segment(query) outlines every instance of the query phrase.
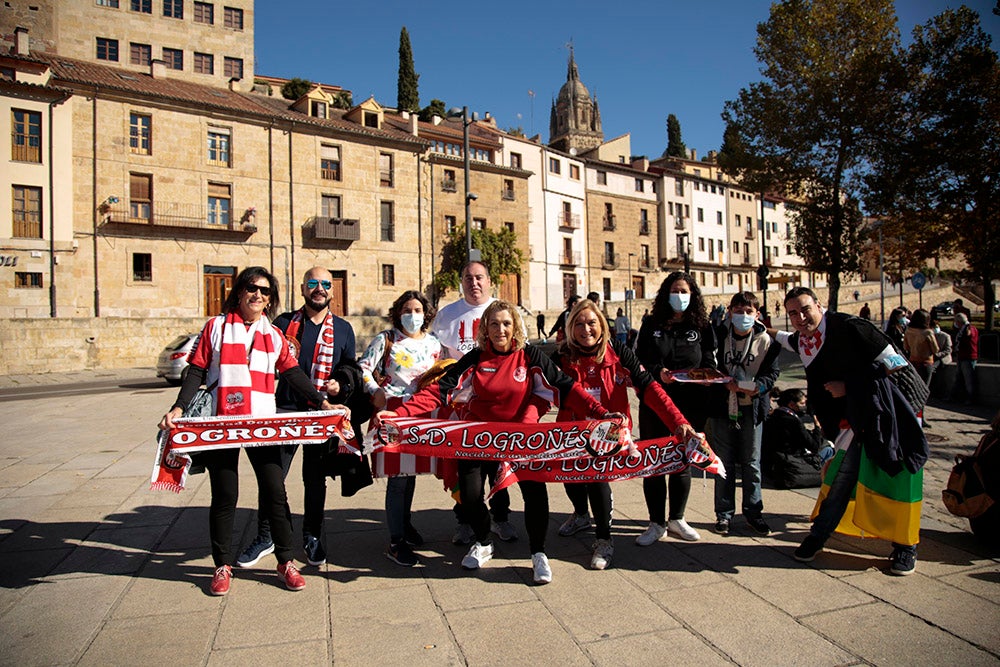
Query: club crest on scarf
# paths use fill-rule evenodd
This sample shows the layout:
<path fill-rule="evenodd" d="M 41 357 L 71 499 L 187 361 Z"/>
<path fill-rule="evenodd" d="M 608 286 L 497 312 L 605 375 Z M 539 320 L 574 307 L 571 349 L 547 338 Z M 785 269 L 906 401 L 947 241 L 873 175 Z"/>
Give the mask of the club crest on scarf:
<path fill-rule="evenodd" d="M 286 335 L 285 337 L 287 341 L 290 355 L 295 359 L 298 360 L 300 349 L 300 343 L 295 337 Z"/>
<path fill-rule="evenodd" d="M 623 438 L 628 430 L 618 420 L 597 421 L 590 430 L 588 441 L 585 447 L 588 453 L 595 457 L 604 456 L 610 456 L 616 454 L 623 448 Z"/>
<path fill-rule="evenodd" d="M 235 408 L 244 404 L 245 397 L 243 392 L 239 391 L 232 392 L 226 396 L 226 400 L 227 406 L 230 411 Z"/>

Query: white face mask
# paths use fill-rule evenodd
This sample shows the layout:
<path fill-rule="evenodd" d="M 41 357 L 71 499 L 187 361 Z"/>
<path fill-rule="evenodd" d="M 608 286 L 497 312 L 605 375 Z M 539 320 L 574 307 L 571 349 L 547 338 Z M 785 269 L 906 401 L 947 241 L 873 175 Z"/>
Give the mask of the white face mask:
<path fill-rule="evenodd" d="M 755 321 L 755 316 L 748 314 L 744 314 L 732 313 L 731 319 L 734 329 L 739 332 L 744 332 L 748 331 L 752 328 Z"/>
<path fill-rule="evenodd" d="M 417 333 L 421 328 L 424 321 L 424 317 L 422 313 L 406 313 L 401 315 L 401 323 L 406 332 L 413 334 Z"/>
<path fill-rule="evenodd" d="M 672 309 L 676 312 L 685 312 L 690 303 L 691 295 L 686 293 L 669 293 L 669 302 Z"/>

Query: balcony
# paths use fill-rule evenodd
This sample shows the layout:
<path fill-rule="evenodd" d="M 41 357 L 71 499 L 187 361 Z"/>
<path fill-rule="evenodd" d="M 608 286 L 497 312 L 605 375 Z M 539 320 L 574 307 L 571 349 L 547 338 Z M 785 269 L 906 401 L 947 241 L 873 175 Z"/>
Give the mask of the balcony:
<path fill-rule="evenodd" d="M 445 179 L 441 181 L 441 185 L 442 191 L 447 192 L 456 192 L 457 190 L 456 179 Z"/>
<path fill-rule="evenodd" d="M 686 228 L 686 221 L 687 219 L 683 216 L 676 216 L 674 220 L 675 225 L 675 229 L 682 230 Z"/>
<path fill-rule="evenodd" d="M 514 190 L 510 189 L 502 189 L 501 194 L 501 199 L 507 201 L 515 201 L 515 194 Z"/>
<path fill-rule="evenodd" d="M 203 236 L 206 232 L 220 237 L 241 236 L 245 239 L 258 230 L 252 216 L 237 220 L 232 212 L 189 203 L 154 201 L 152 202 L 138 202 L 133 205 L 123 202 L 112 205 L 102 204 L 98 211 L 102 214 L 101 228 L 104 232 L 161 236 L 175 236 L 178 230 L 190 230 Z M 130 214 L 139 211 L 149 214 L 144 216 Z"/>
<path fill-rule="evenodd" d="M 649 219 L 640 219 L 639 226 L 639 234 L 647 236 L 651 234 L 651 227 Z"/>
<path fill-rule="evenodd" d="M 612 215 L 607 215 L 603 217 L 603 231 L 616 231 L 616 216 Z"/>
<path fill-rule="evenodd" d="M 581 263 L 580 251 L 564 251 L 560 256 L 559 262 L 561 266 L 579 266 Z"/>
<path fill-rule="evenodd" d="M 569 229 L 580 229 L 580 215 L 566 211 L 559 212 L 558 223 L 559 227 Z"/>
<path fill-rule="evenodd" d="M 742 254 L 740 257 L 741 260 L 741 264 L 745 266 L 752 266 L 750 254 Z"/>
<path fill-rule="evenodd" d="M 640 258 L 638 261 L 638 270 L 642 272 L 652 272 L 658 270 L 658 266 L 657 265 L 652 258 L 647 257 L 645 258 Z"/>
<path fill-rule="evenodd" d="M 303 226 L 303 239 L 316 242 L 352 242 L 360 239 L 360 220 L 317 216 L 313 216 Z"/>
<path fill-rule="evenodd" d="M 750 240 L 754 239 L 754 235 L 752 227 L 748 226 L 746 230 L 745 237 L 746 239 Z"/>
<path fill-rule="evenodd" d="M 602 257 L 602 269 L 616 269 L 620 267 L 620 257 L 619 253 L 605 253 Z"/>

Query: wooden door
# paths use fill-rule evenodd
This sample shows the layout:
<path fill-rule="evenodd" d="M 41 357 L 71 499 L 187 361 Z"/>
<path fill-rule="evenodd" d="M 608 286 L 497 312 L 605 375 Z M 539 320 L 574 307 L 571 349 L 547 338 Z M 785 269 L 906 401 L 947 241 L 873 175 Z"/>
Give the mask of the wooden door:
<path fill-rule="evenodd" d="M 221 313 L 223 305 L 234 285 L 235 267 L 205 267 L 204 274 L 204 292 L 205 316 L 213 317 Z"/>
<path fill-rule="evenodd" d="M 569 298 L 576 293 L 576 274 L 572 273 L 564 273 L 562 282 L 563 284 L 563 299 L 562 304 L 565 305 Z"/>
<path fill-rule="evenodd" d="M 645 299 L 645 282 L 643 276 L 632 276 L 632 289 L 634 293 L 633 299 Z"/>
<path fill-rule="evenodd" d="M 346 315 L 347 293 L 347 278 L 346 271 L 331 271 L 332 279 L 332 285 L 329 291 L 330 300 L 329 307 L 331 312 L 336 315 L 342 317 Z"/>
<path fill-rule="evenodd" d="M 519 306 L 521 302 L 521 278 L 520 274 L 511 274 L 505 274 L 501 276 L 501 285 L 499 291 L 499 297 L 500 299 Z"/>

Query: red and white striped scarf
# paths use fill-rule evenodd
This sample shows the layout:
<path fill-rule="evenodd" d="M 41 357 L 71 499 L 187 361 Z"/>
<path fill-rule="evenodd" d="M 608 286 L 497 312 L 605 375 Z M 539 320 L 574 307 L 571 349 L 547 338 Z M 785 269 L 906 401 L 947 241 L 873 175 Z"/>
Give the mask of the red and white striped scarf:
<path fill-rule="evenodd" d="M 275 396 L 275 367 L 282 345 L 281 334 L 263 315 L 249 327 L 238 312 L 218 316 L 222 321 L 221 339 L 219 343 L 219 379 L 216 397 L 216 414 L 220 416 L 233 415 L 272 415 L 276 413 Z"/>
<path fill-rule="evenodd" d="M 333 369 L 334 347 L 334 338 L 333 315 L 328 309 L 323 322 L 314 348 L 310 374 L 313 384 L 318 391 L 325 392 L 325 388 Z M 305 311 L 303 307 L 293 315 L 285 333 L 285 334 L 297 359 L 301 347 L 298 337 Z"/>

